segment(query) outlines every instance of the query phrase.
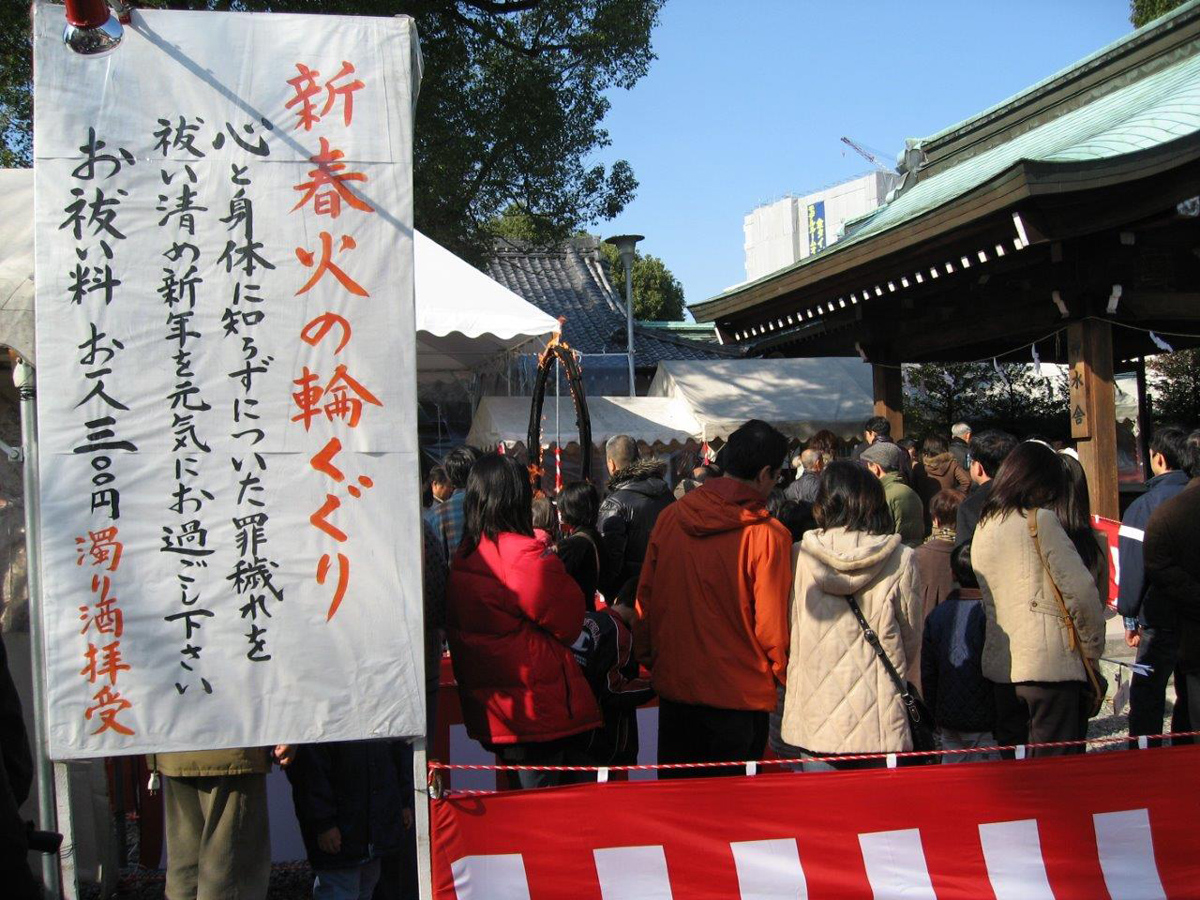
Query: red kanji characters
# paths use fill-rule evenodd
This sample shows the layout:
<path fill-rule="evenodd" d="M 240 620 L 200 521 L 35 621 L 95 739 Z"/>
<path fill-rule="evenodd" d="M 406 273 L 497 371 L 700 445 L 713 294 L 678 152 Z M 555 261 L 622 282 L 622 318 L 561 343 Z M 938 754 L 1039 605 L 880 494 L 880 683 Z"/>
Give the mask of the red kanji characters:
<path fill-rule="evenodd" d="M 95 575 L 92 580 L 92 592 L 100 592 L 100 598 L 96 603 L 94 608 L 84 605 L 79 607 L 81 621 L 85 623 L 80 633 L 84 634 L 93 627 L 100 633 L 120 638 L 123 633 L 123 613 L 117 605 L 117 598 L 109 594 L 111 583 L 109 577 Z"/>
<path fill-rule="evenodd" d="M 316 82 L 320 75 L 319 71 L 313 70 L 301 63 L 295 63 L 299 74 L 286 82 L 295 89 L 295 95 L 285 104 L 285 108 L 290 109 L 298 104 L 301 106 L 297 113 L 299 119 L 298 126 L 307 131 L 320 120 L 320 115 L 316 111 L 316 106 L 311 99 L 321 91 Z"/>
<path fill-rule="evenodd" d="M 92 735 L 99 734 L 110 729 L 127 736 L 135 734 L 133 730 L 117 721 L 116 716 L 123 711 L 132 707 L 132 703 L 121 696 L 120 692 L 112 690 L 109 685 L 103 685 L 93 698 L 95 704 L 85 710 L 85 718 L 91 720 L 97 714 L 100 721 L 100 726 Z"/>
<path fill-rule="evenodd" d="M 326 101 L 318 113 L 313 99 L 322 92 L 317 83 L 321 73 L 301 63 L 295 64 L 299 74 L 286 82 L 295 90 L 294 96 L 286 103 L 285 108 L 290 109 L 297 104 L 298 127 L 308 131 L 330 111 L 340 97 L 342 104 L 343 124 L 350 127 L 353 116 L 353 94 L 365 86 L 361 80 L 357 79 L 338 85 L 337 81 L 355 73 L 355 66 L 343 60 L 341 70 L 325 82 Z"/>
<path fill-rule="evenodd" d="M 326 83 L 327 98 L 324 106 L 321 111 L 321 117 L 329 113 L 338 97 L 342 98 L 343 114 L 343 124 L 348 127 L 352 124 L 353 110 L 353 93 L 364 87 L 364 83 L 357 78 L 342 85 L 334 85 L 337 80 L 355 73 L 355 67 L 350 63 L 343 60 L 341 70 Z"/>
<path fill-rule="evenodd" d="M 310 346 L 317 346 L 336 325 L 341 331 L 340 340 L 334 351 L 336 356 L 348 343 L 352 335 L 352 330 L 350 324 L 344 317 L 330 312 L 326 312 L 307 323 L 301 333 L 302 340 Z"/>
<path fill-rule="evenodd" d="M 310 181 L 294 186 L 294 190 L 304 192 L 292 211 L 299 209 L 314 199 L 313 210 L 317 215 L 327 215 L 335 219 L 340 215 L 342 202 L 363 212 L 374 212 L 373 208 L 351 191 L 346 182 L 367 182 L 367 176 L 360 172 L 342 172 L 348 165 L 340 161 L 345 154 L 339 149 L 331 150 L 326 137 L 320 137 L 320 153 L 309 159 L 318 167 L 309 171 Z"/>
<path fill-rule="evenodd" d="M 104 566 L 110 571 L 117 571 L 124 545 L 116 539 L 119 530 L 115 525 L 95 532 L 89 531 L 87 537 L 76 537 L 75 542 L 78 555 L 77 565 L 82 566 L 86 558 L 90 558 L 93 566 Z"/>
<path fill-rule="evenodd" d="M 86 677 L 90 683 L 94 684 L 99 680 L 107 679 L 109 684 L 115 685 L 120 671 L 128 671 L 131 667 L 123 662 L 120 651 L 120 639 L 100 648 L 89 642 L 85 657 L 87 661 L 79 674 Z"/>
<path fill-rule="evenodd" d="M 338 582 L 327 615 L 327 621 L 331 620 L 343 600 L 348 584 L 350 564 L 349 559 L 340 552 L 336 554 L 338 562 Z M 316 576 L 318 584 L 324 585 L 332 562 L 330 554 L 324 554 L 318 565 Z"/>
<path fill-rule="evenodd" d="M 315 263 L 315 271 L 306 283 L 296 292 L 296 296 L 306 293 L 321 279 L 326 272 L 330 272 L 345 289 L 356 296 L 365 297 L 371 296 L 342 269 L 332 261 L 332 235 L 323 231 L 320 233 L 321 243 L 321 260 Z M 310 268 L 314 267 L 315 256 L 311 251 L 298 247 L 295 251 L 298 260 L 305 266 Z M 352 236 L 346 235 L 341 237 L 339 252 L 355 249 L 357 245 Z"/>
<path fill-rule="evenodd" d="M 300 389 L 292 394 L 293 399 L 300 411 L 291 421 L 302 421 L 307 432 L 310 428 L 312 419 L 322 411 L 331 422 L 334 418 L 343 419 L 351 429 L 357 426 L 361 418 L 364 402 L 382 407 L 382 402 L 364 386 L 348 373 L 345 364 L 339 364 L 335 369 L 333 377 L 322 387 L 318 385 L 318 376 L 305 366 L 300 377 L 292 382 Z M 321 400 L 326 401 L 322 407 Z"/>

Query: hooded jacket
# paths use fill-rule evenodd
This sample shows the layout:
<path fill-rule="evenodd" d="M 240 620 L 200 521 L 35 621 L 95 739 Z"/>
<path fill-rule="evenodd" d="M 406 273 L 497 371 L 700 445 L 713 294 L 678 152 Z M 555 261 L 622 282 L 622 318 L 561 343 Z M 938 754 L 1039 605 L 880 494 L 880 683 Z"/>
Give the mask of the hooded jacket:
<path fill-rule="evenodd" d="M 602 538 L 605 558 L 601 564 L 602 575 L 600 590 L 607 597 L 614 597 L 628 580 L 639 576 L 652 530 L 660 514 L 675 499 L 664 478 L 667 464 L 649 457 L 635 461 L 612 475 L 607 485 L 608 494 L 600 506 L 596 526 Z"/>
<path fill-rule="evenodd" d="M 900 752 L 912 749 L 907 714 L 896 687 L 863 632 L 846 599 L 852 594 L 898 673 L 913 684 L 919 683 L 922 630 L 922 604 L 918 572 L 913 551 L 902 544 L 898 534 L 878 535 L 838 528 L 809 531 L 795 549 L 795 573 L 791 602 L 791 645 L 781 730 L 784 741 L 815 753 L 855 753 Z"/>
<path fill-rule="evenodd" d="M 776 706 L 776 684 L 785 678 L 787 662 L 787 599 L 791 581 L 791 537 L 788 529 L 766 512 L 763 497 L 742 482 L 723 476 L 706 482 L 663 511 L 651 538 L 638 587 L 635 651 L 640 661 L 650 666 L 654 690 L 661 696 L 675 702 L 735 710 L 770 711 Z"/>
<path fill-rule="evenodd" d="M 580 635 L 584 619 L 583 592 L 565 570 L 560 560 L 535 538 L 505 532 L 494 541 L 484 537 L 471 555 L 455 554 L 448 585 L 446 631 L 467 733 L 482 744 L 499 745 L 549 741 L 587 731 L 601 725 L 600 713 L 587 682 L 569 648 Z"/>
<path fill-rule="evenodd" d="M 931 501 L 938 492 L 944 489 L 958 490 L 965 495 L 970 490 L 972 483 L 970 476 L 959 464 L 954 456 L 949 452 L 931 456 L 925 456 L 914 469 L 914 486 L 924 506 L 926 530 L 932 530 L 932 518 L 929 510 Z"/>

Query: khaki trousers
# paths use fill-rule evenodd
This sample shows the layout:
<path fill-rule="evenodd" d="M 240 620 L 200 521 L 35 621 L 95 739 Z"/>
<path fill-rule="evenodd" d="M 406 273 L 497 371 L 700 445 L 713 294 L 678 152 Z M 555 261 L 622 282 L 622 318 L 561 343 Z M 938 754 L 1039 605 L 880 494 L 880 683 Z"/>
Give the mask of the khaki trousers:
<path fill-rule="evenodd" d="M 167 849 L 166 897 L 170 900 L 266 900 L 270 874 L 270 851 L 265 774 L 245 774 L 221 776 L 163 778 Z"/>

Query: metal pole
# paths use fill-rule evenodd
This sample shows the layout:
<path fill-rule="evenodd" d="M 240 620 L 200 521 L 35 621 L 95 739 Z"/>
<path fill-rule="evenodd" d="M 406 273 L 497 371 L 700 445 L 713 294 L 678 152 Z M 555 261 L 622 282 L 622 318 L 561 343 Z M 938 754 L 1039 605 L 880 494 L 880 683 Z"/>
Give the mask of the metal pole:
<path fill-rule="evenodd" d="M 556 426 L 555 449 L 556 447 L 555 460 L 556 467 L 555 478 L 556 487 L 562 481 L 561 470 L 561 437 L 560 414 L 560 386 L 561 364 L 556 358 L 555 364 L 556 378 L 555 404 Z"/>
<path fill-rule="evenodd" d="M 42 830 L 57 831 L 54 772 L 48 754 L 45 645 L 43 631 L 40 543 L 40 508 L 36 398 L 36 377 L 33 369 L 24 359 L 18 359 L 14 365 L 13 376 L 19 398 L 22 435 L 25 530 L 27 557 L 27 583 L 29 606 L 34 714 L 35 759 L 38 796 L 38 825 Z M 46 896 L 57 899 L 61 893 L 59 862 L 57 855 L 44 854 L 42 858 L 42 878 Z"/>
<path fill-rule="evenodd" d="M 609 237 L 605 242 L 615 247 L 620 255 L 625 272 L 625 292 L 629 389 L 629 397 L 636 397 L 635 362 L 635 355 L 633 321 L 632 268 L 634 262 L 636 245 L 644 236 L 631 234 Z"/>
<path fill-rule="evenodd" d="M 631 245 L 628 250 L 620 253 L 625 271 L 626 290 L 627 336 L 628 369 L 629 379 L 629 397 L 636 397 L 635 364 L 634 335 L 633 326 L 632 272 L 633 258 L 633 249 Z"/>

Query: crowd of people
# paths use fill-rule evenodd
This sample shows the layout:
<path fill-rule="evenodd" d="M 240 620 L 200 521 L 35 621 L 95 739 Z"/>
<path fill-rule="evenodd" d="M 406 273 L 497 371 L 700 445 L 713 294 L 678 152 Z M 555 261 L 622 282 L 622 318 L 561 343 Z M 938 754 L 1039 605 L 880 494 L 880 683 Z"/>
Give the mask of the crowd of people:
<path fill-rule="evenodd" d="M 1034 756 L 1082 752 L 1082 741 L 1107 689 L 1097 664 L 1104 647 L 1110 549 L 1092 525 L 1085 472 L 1071 450 L 961 423 L 947 436 L 894 441 L 887 418 L 875 417 L 853 449 L 826 430 L 797 447 L 764 421 L 748 421 L 671 486 L 664 461 L 644 457 L 628 435 L 606 442 L 606 493 L 585 480 L 568 484 L 554 497 L 535 491 L 526 468 L 510 455 L 458 446 L 432 470 L 422 523 L 429 733 L 434 733 L 439 666 L 448 645 L 467 732 L 504 763 L 535 766 L 616 766 L 639 762 L 638 707 L 658 698 L 658 763 L 709 763 L 709 767 L 660 769 L 660 779 L 734 774 L 769 751 L 802 771 L 883 765 L 880 755 L 934 747 L 958 752 L 909 760 L 957 762 L 994 758 L 1024 744 Z M 265 779 L 273 758 L 285 768 L 315 881 L 314 898 L 386 898 L 410 895 L 415 879 L 411 747 L 396 740 L 162 754 L 149 762 L 164 791 L 168 852 L 167 895 L 174 898 L 264 897 L 270 868 Z M 1153 478 L 1125 514 L 1120 531 L 1119 611 L 1138 661 L 1130 690 L 1130 734 L 1160 736 L 1172 674 L 1176 693 L 1171 731 L 1187 731 L 1200 714 L 1200 432 L 1161 426 L 1149 445 Z M 534 768 L 517 771 L 512 785 L 531 789 L 588 779 L 591 774 Z"/>
<path fill-rule="evenodd" d="M 685 471 L 672 491 L 663 461 L 641 456 L 633 439 L 619 435 L 606 443 L 607 494 L 582 481 L 535 500 L 525 467 L 500 453 L 485 454 L 473 463 L 462 494 L 462 540 L 448 557 L 445 632 L 469 734 L 505 763 L 612 766 L 638 761 L 635 707 L 658 697 L 658 763 L 739 763 L 772 752 L 806 770 L 883 764 L 857 757 L 926 748 L 929 715 L 946 763 L 998 757 L 1010 745 L 1032 745 L 1032 756 L 1078 752 L 1108 687 L 1098 665 L 1104 646 L 1111 549 L 1092 524 L 1085 471 L 1072 450 L 959 422 L 949 434 L 896 442 L 886 417 L 865 422 L 863 441 L 851 449 L 826 430 L 796 449 L 770 424 L 751 420 L 730 435 L 718 454 Z M 1186 549 L 1200 519 L 1188 517 L 1200 494 L 1185 487 L 1200 471 L 1200 434 L 1164 426 L 1151 443 L 1153 478 L 1121 528 L 1121 611 L 1141 663 L 1131 694 L 1131 733 L 1161 735 L 1167 683 L 1178 666 L 1174 730 L 1186 729 L 1189 665 L 1200 643 L 1188 630 L 1189 605 L 1200 598 L 1200 564 Z M 541 769 L 518 773 L 522 787 L 561 784 L 579 776 Z M 659 770 L 660 779 L 742 771 L 732 765 Z"/>

